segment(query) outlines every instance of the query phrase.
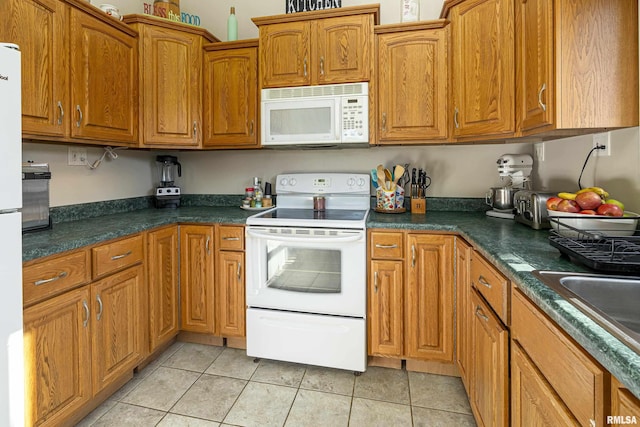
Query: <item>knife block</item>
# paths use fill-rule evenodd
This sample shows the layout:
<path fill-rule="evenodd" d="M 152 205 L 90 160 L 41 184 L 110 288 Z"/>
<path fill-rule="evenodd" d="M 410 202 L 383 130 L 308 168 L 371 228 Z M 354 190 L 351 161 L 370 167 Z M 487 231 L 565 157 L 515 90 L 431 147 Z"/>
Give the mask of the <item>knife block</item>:
<path fill-rule="evenodd" d="M 426 198 L 416 198 L 412 197 L 411 200 L 411 213 L 414 214 L 425 214 L 426 212 Z"/>

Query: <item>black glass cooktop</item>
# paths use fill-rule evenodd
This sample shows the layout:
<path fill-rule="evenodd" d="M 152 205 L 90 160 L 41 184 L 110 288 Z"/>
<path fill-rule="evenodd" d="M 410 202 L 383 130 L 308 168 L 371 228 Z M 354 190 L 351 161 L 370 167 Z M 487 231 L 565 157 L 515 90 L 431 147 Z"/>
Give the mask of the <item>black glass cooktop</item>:
<path fill-rule="evenodd" d="M 272 211 L 269 211 L 259 215 L 260 218 L 269 219 L 276 219 L 315 220 L 328 220 L 351 221 L 359 221 L 364 220 L 367 212 L 366 210 L 343 210 L 337 209 L 321 211 L 315 211 L 311 209 L 302 209 L 278 208 Z"/>

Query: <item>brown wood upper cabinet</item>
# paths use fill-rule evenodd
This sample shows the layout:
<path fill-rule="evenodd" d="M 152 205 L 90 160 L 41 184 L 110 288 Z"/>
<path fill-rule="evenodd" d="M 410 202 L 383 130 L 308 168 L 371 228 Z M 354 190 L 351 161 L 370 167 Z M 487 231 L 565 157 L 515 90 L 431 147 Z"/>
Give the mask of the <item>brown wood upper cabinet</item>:
<path fill-rule="evenodd" d="M 377 26 L 376 30 L 378 111 L 377 118 L 377 142 L 381 144 L 394 143 L 423 143 L 433 140 L 440 142 L 448 136 L 447 128 L 448 80 L 448 29 L 445 19 L 426 23 Z"/>
<path fill-rule="evenodd" d="M 513 0 L 450 0 L 445 3 L 444 9 L 451 21 L 452 47 L 452 85 L 453 101 L 450 105 L 453 123 L 453 137 L 459 140 L 479 140 L 513 136 L 515 131 L 514 44 L 514 29 Z"/>
<path fill-rule="evenodd" d="M 78 0 L 10 0 L 7 20 L 0 28 L 0 37 L 5 41 L 17 43 L 22 50 L 23 137 L 28 138 L 70 142 L 89 142 L 93 144 L 124 145 L 129 146 L 137 144 L 138 108 L 137 104 L 138 76 L 136 32 L 107 15 L 87 2 Z"/>
<path fill-rule="evenodd" d="M 205 46 L 204 63 L 204 139 L 202 144 L 204 148 L 254 148 L 259 145 L 258 112 L 258 83 L 257 78 L 258 68 L 257 61 L 258 39 L 252 40 L 209 44 Z"/>
<path fill-rule="evenodd" d="M 369 5 L 317 11 L 257 18 L 251 19 L 259 28 L 260 50 L 259 54 L 260 68 L 260 81 L 262 87 L 279 87 L 356 82 L 370 80 L 372 65 L 373 39 L 373 26 L 378 23 L 379 5 Z"/>
<path fill-rule="evenodd" d="M 157 18 L 147 15 L 129 15 L 124 17 L 124 22 L 129 24 L 139 32 L 139 64 L 141 72 L 139 81 L 141 89 L 140 100 L 140 125 L 141 134 L 140 147 L 189 148 L 199 148 L 202 144 L 202 77 L 203 43 L 219 41 L 205 30 L 164 19 Z"/>
<path fill-rule="evenodd" d="M 585 132 L 590 129 L 638 126 L 638 39 L 637 0 L 613 1 L 517 0 L 515 12 L 516 22 L 516 81 L 517 109 L 516 114 L 518 129 L 525 135 L 545 133 L 550 137 L 571 129 L 581 130 L 574 133 Z"/>

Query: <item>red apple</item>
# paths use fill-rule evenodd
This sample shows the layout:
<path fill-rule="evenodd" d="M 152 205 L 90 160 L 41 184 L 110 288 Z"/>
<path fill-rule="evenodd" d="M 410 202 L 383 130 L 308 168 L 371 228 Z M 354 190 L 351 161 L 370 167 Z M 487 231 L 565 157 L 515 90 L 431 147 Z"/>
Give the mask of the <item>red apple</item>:
<path fill-rule="evenodd" d="M 552 210 L 557 210 L 558 205 L 563 199 L 559 197 L 549 197 L 546 202 L 547 209 Z"/>
<path fill-rule="evenodd" d="M 584 210 L 580 210 L 582 211 L 578 212 L 579 214 L 590 215 L 596 215 L 596 211 L 591 209 L 586 209 Z"/>
<path fill-rule="evenodd" d="M 587 191 L 582 193 L 577 194 L 575 200 L 578 204 L 583 210 L 590 210 L 595 209 L 603 203 L 600 195 L 595 192 L 591 191 Z"/>
<path fill-rule="evenodd" d="M 581 210 L 578 204 L 573 200 L 563 199 L 558 205 L 556 210 L 561 212 L 576 213 L 580 211 Z"/>
<path fill-rule="evenodd" d="M 603 203 L 598 207 L 596 211 L 598 215 L 603 215 L 608 216 L 619 217 L 623 216 L 624 213 L 622 209 L 617 205 L 609 203 Z"/>

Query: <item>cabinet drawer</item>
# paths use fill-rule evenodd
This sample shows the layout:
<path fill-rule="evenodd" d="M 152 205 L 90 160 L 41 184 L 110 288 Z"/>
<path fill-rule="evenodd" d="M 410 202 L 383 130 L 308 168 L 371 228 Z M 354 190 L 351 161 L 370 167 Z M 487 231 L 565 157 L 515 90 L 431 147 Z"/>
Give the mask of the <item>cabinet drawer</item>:
<path fill-rule="evenodd" d="M 512 301 L 512 338 L 517 341 L 558 395 L 577 419 L 581 425 L 603 425 L 605 413 L 605 382 L 609 382 L 609 375 L 588 355 L 536 307 L 531 303 L 518 291 L 514 289 Z M 591 420 L 595 420 L 595 424 L 591 424 Z"/>
<path fill-rule="evenodd" d="M 471 280 L 472 284 L 487 301 L 495 312 L 506 325 L 509 325 L 509 309 L 510 287 L 510 282 L 489 263 L 477 253 L 473 252 L 471 258 Z"/>
<path fill-rule="evenodd" d="M 93 271 L 93 279 L 98 278 L 143 261 L 143 238 L 141 234 L 131 237 L 97 246 L 92 249 Z"/>
<path fill-rule="evenodd" d="M 23 305 L 26 306 L 61 293 L 67 290 L 82 284 L 88 283 L 91 277 L 89 253 L 87 249 L 82 249 L 33 263 L 23 268 Z"/>
<path fill-rule="evenodd" d="M 372 259 L 403 259 L 403 233 L 399 232 L 374 232 L 376 231 L 370 233 L 370 254 Z"/>
<path fill-rule="evenodd" d="M 217 237 L 218 241 L 218 250 L 244 250 L 244 226 L 229 226 L 223 225 L 218 227 Z"/>

